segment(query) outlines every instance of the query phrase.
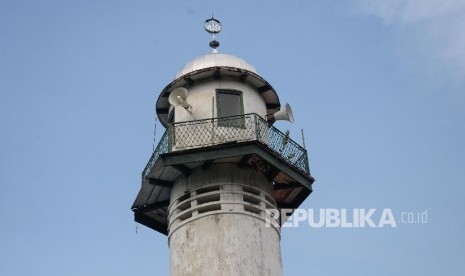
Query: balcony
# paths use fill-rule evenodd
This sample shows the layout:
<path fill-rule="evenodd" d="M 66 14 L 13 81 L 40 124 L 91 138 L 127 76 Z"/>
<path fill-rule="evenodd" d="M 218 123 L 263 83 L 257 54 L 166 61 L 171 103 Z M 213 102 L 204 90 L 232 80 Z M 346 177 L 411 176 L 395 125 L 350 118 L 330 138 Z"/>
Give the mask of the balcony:
<path fill-rule="evenodd" d="M 198 120 L 174 123 L 170 125 L 163 135 L 158 145 L 143 172 L 143 178 L 147 178 L 159 156 L 164 153 L 188 150 L 192 149 L 209 147 L 224 144 L 257 141 L 262 144 L 275 153 L 276 157 L 293 166 L 304 175 L 310 176 L 307 152 L 306 149 L 301 146 L 289 137 L 289 132 L 283 133 L 255 113 L 228 117 Z"/>
<path fill-rule="evenodd" d="M 223 162 L 236 163 L 240 167 L 252 167 L 262 172 L 273 185 L 274 193 L 273 199 L 276 203 L 278 209 L 285 208 L 293 209 L 298 207 L 308 196 L 312 191 L 313 178 L 310 174 L 307 152 L 304 148 L 290 138 L 288 132 L 283 133 L 256 114 L 244 114 L 246 115 L 181 122 L 170 124 L 152 155 L 142 174 L 142 185 L 132 207 L 135 215 L 135 221 L 164 234 L 168 234 L 168 218 L 171 188 L 178 177 L 182 175 L 189 175 L 191 171 L 200 167 L 206 169 L 216 162 Z"/>

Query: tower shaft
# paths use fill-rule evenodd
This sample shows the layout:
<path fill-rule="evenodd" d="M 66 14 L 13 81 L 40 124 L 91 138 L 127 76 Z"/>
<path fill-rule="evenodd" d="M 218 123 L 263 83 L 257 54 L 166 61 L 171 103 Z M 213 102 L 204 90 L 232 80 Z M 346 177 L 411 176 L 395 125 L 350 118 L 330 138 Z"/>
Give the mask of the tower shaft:
<path fill-rule="evenodd" d="M 276 204 L 273 198 L 273 186 L 263 173 L 251 167 L 242 168 L 236 163 L 214 163 L 208 168 L 200 167 L 181 177 L 176 180 L 171 191 L 168 219 L 168 233 L 171 263 L 171 276 L 199 275 L 282 275 L 282 269 L 280 249 L 280 231 L 272 225 L 266 225 L 265 214 L 266 209 L 276 208 Z"/>

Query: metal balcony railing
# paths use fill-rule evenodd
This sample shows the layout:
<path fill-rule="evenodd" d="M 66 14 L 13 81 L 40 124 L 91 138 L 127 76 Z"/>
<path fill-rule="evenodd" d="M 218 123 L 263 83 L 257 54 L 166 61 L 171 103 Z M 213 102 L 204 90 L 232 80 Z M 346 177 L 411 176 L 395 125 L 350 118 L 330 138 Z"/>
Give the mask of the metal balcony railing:
<path fill-rule="evenodd" d="M 143 178 L 147 177 L 154 165 L 160 154 L 171 152 L 211 146 L 235 142 L 258 141 L 277 154 L 279 158 L 290 163 L 307 175 L 310 175 L 308 161 L 307 151 L 301 146 L 290 138 L 288 133 L 283 133 L 256 114 L 249 114 L 227 117 L 172 123 L 162 137 L 158 145 L 143 172 Z"/>

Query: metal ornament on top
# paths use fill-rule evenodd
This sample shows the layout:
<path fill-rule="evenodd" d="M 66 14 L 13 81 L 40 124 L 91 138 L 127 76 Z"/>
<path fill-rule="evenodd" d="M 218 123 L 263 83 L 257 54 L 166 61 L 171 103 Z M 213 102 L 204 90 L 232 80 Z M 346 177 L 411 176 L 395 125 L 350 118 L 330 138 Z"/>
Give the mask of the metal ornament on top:
<path fill-rule="evenodd" d="M 217 49 L 220 45 L 220 43 L 215 39 L 217 34 L 221 33 L 222 27 L 220 21 L 216 19 L 212 16 L 212 18 L 211 19 L 207 19 L 204 24 L 204 27 L 207 32 L 212 35 L 212 40 L 209 44 L 209 45 L 212 49 L 212 53 L 218 53 Z"/>

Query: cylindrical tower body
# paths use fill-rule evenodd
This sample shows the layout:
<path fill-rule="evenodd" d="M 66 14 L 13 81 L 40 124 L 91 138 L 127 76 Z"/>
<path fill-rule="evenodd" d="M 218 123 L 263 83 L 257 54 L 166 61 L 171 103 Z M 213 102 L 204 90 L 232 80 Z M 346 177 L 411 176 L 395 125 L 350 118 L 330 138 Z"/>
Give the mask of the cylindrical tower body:
<path fill-rule="evenodd" d="M 171 258 L 171 276 L 197 275 L 282 275 L 280 248 L 280 230 L 265 223 L 265 209 L 276 208 L 274 200 L 272 183 L 261 173 L 251 168 L 239 168 L 236 164 L 228 163 L 213 164 L 208 170 L 200 168 L 196 169 L 187 177 L 183 176 L 176 180 L 171 193 L 171 200 L 169 208 L 169 243 Z"/>
<path fill-rule="evenodd" d="M 263 173 L 251 167 L 238 167 L 236 160 L 222 161 L 207 167 L 198 167 L 176 179 L 171 190 L 168 212 L 168 235 L 171 257 L 171 276 L 192 275 L 282 275 L 280 248 L 280 236 L 279 229 L 265 224 L 265 210 L 277 207 L 273 197 L 273 184 Z M 172 139 L 171 148 L 172 152 L 188 150 L 194 148 L 200 150 L 204 147 L 234 141 L 249 140 L 255 136 L 256 129 L 250 117 L 245 119 L 243 114 L 254 114 L 263 118 L 267 115 L 267 110 L 265 101 L 252 84 L 242 80 L 231 69 L 256 71 L 253 67 L 246 62 L 231 55 L 219 54 L 211 54 L 196 59 L 188 63 L 178 74 L 177 78 L 206 69 L 205 74 L 214 74 L 210 77 L 201 78 L 186 86 L 189 92 L 186 100 L 192 108 L 188 110 L 181 106 L 171 107 L 172 117 L 171 135 Z M 221 119 L 209 123 L 209 119 L 231 117 L 232 119 Z M 221 75 L 218 69 L 222 67 L 228 69 Z"/>

